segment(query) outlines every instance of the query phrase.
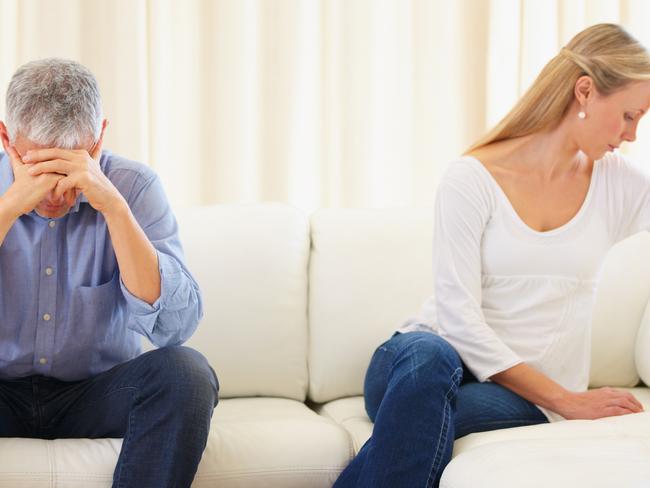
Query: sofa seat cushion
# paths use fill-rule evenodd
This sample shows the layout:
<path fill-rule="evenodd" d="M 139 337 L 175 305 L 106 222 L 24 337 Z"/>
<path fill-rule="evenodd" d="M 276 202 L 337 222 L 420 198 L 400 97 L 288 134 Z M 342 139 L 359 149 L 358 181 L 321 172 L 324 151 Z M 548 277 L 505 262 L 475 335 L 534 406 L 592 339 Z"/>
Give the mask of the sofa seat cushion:
<path fill-rule="evenodd" d="M 453 456 L 482 445 L 511 440 L 548 439 L 559 442 L 568 439 L 606 439 L 643 438 L 650 444 L 650 388 L 643 387 L 618 389 L 631 392 L 644 406 L 646 412 L 621 416 L 610 417 L 594 420 L 576 420 L 505 429 L 471 434 L 463 437 L 455 442 Z M 318 413 L 335 421 L 348 431 L 356 454 L 371 435 L 373 424 L 365 413 L 363 397 L 357 396 L 337 400 L 313 407 Z"/>
<path fill-rule="evenodd" d="M 192 488 L 214 488 L 283 486 L 289 488 L 330 487 L 352 457 L 352 447 L 345 431 L 335 423 L 317 414 L 298 401 L 276 398 L 258 398 L 222 399 L 214 412 L 209 439 Z M 39 488 L 57 486 L 69 488 L 110 488 L 114 469 L 122 444 L 121 439 L 62 439 L 50 441 L 31 439 L 8 438 L 0 440 L 0 486 Z"/>
<path fill-rule="evenodd" d="M 0 485 L 15 488 L 50 488 L 54 486 L 69 488 L 111 488 L 112 476 L 122 443 L 122 439 L 61 439 L 49 441 L 37 439 L 11 438 L 0 438 Z"/>
<path fill-rule="evenodd" d="M 443 473 L 440 488 L 490 488 L 517 487 L 538 488 L 573 488 L 577 487 L 606 488 L 616 487 L 637 488 L 647 487 L 650 479 L 650 440 L 646 438 L 602 438 L 595 437 L 578 439 L 524 439 L 495 442 L 464 451 L 450 462 Z"/>
<path fill-rule="evenodd" d="M 363 445 L 370 437 L 372 433 L 373 424 L 366 414 L 364 406 L 364 400 L 362 396 L 357 396 L 353 397 L 348 397 L 313 406 L 314 410 L 321 415 L 331 419 L 342 426 L 349 433 L 355 455 L 360 450 Z"/>
<path fill-rule="evenodd" d="M 195 485 L 200 488 L 207 487 L 231 488 L 238 487 L 254 488 L 270 486 L 297 487 L 330 487 L 353 456 L 352 446 L 345 431 L 334 422 L 318 415 L 304 404 L 297 401 L 275 398 L 242 398 L 222 400 L 215 410 L 211 435 L 196 477 Z"/>

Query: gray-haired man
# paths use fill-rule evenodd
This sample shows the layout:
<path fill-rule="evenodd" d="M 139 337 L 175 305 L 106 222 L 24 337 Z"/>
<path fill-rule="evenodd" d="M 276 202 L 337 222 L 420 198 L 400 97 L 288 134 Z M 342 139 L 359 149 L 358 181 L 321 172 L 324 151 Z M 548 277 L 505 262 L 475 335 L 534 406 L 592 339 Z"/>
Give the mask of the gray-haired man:
<path fill-rule="evenodd" d="M 96 79 L 86 68 L 71 60 L 47 59 L 23 65 L 13 76 L 7 92 L 6 126 L 0 121 L 0 135 L 5 151 L 0 160 L 0 437 L 67 438 L 123 437 L 122 447 L 113 478 L 113 487 L 190 487 L 206 443 L 213 409 L 217 402 L 218 384 L 215 373 L 201 353 L 180 345 L 192 335 L 203 313 L 199 289 L 185 265 L 176 223 L 157 176 L 148 167 L 101 150 L 105 126 Z M 141 354 L 140 339 L 145 336 L 160 349 Z"/>

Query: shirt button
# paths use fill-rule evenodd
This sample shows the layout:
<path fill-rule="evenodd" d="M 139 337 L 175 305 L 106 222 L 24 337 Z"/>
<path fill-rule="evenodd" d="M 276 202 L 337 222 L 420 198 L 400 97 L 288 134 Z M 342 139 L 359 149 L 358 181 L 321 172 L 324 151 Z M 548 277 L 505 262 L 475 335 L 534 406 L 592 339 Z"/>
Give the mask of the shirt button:
<path fill-rule="evenodd" d="M 51 276 L 53 273 L 53 268 L 51 267 L 47 267 L 45 270 L 45 272 L 47 276 Z"/>
<path fill-rule="evenodd" d="M 54 228 L 56 224 L 56 222 L 51 220 L 51 221 L 48 222 L 48 224 L 50 228 Z"/>
<path fill-rule="evenodd" d="M 51 319 L 51 315 L 47 313 L 46 312 L 43 316 L 43 320 L 48 321 Z"/>
<path fill-rule="evenodd" d="M 47 359 L 45 358 L 40 358 L 39 362 L 41 363 L 39 364 L 45 364 L 47 363 Z"/>

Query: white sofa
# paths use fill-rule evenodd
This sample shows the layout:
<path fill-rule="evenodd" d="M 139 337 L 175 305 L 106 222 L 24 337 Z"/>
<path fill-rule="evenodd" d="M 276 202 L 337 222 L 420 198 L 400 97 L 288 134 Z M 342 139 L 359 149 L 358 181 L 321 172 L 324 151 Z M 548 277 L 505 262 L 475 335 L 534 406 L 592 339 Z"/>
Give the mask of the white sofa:
<path fill-rule="evenodd" d="M 364 412 L 362 392 L 363 377 L 373 350 L 406 318 L 416 312 L 431 290 L 431 209 L 357 210 L 322 210 L 309 217 L 281 203 L 240 206 L 215 206 L 184 210 L 177 214 L 189 264 L 202 287 L 206 306 L 206 317 L 188 344 L 206 354 L 221 382 L 220 402 L 215 410 L 210 437 L 193 488 L 273 487 L 296 488 L 329 487 L 371 433 L 372 425 Z M 650 487 L 650 412 L 590 421 L 569 421 L 468 435 L 455 443 L 454 458 L 443 474 L 443 488 L 512 487 Z M 640 383 L 640 376 L 650 381 L 650 311 L 643 317 L 650 294 L 650 235 L 640 233 L 615 247 L 608 257 L 595 305 L 591 387 L 607 385 L 630 389 L 650 409 L 650 391 Z M 121 439 L 71 440 L 0 439 L 0 487 L 110 488 Z"/>

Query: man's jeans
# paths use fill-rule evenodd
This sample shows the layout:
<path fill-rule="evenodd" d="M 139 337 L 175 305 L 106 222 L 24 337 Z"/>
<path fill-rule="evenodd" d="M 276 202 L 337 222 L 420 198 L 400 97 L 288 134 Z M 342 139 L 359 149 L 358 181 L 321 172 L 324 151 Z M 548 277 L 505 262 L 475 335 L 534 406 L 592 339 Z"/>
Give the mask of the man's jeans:
<path fill-rule="evenodd" d="M 123 438 L 123 444 L 113 478 L 113 488 L 190 488 L 206 444 L 213 410 L 217 403 L 218 383 L 215 373 L 203 355 L 189 347 L 175 346 L 150 351 L 100 374 L 81 381 L 65 382 L 39 375 L 16 379 L 0 380 L 0 437 L 19 437 L 49 439 L 64 438 Z"/>
<path fill-rule="evenodd" d="M 454 440 L 470 433 L 548 422 L 545 415 L 533 404 L 504 387 L 492 382 L 480 383 L 465 366 L 452 346 L 440 336 L 425 332 L 395 333 L 375 351 L 366 375 L 364 389 L 366 413 L 375 424 L 372 435 L 335 483 L 334 488 L 421 488 L 438 487 L 443 470 L 450 461 Z"/>

